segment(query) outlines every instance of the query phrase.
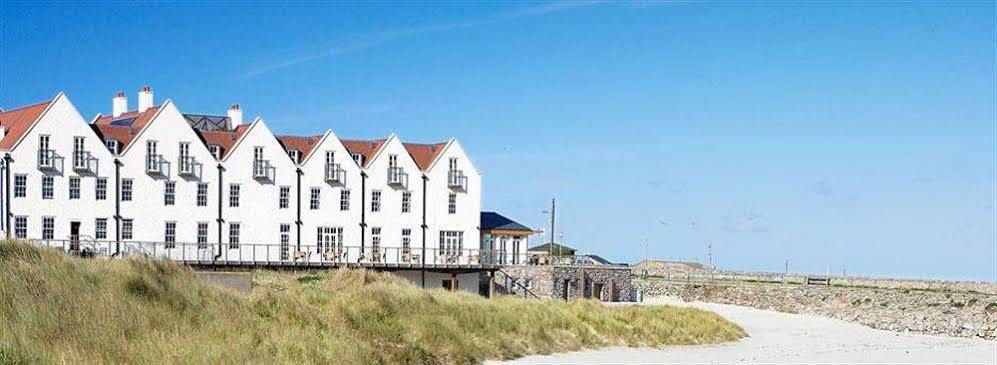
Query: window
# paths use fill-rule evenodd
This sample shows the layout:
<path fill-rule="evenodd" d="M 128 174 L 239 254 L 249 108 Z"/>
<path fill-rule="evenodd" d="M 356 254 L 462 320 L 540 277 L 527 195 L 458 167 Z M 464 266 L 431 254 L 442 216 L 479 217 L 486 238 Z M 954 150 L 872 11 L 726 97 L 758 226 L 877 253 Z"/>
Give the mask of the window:
<path fill-rule="evenodd" d="M 157 141 L 153 141 L 149 140 L 151 141 L 147 141 L 147 156 L 146 165 L 147 171 L 158 172 L 159 170 L 159 157 L 157 154 Z"/>
<path fill-rule="evenodd" d="M 240 223 L 229 223 L 229 249 L 238 249 L 240 242 Z"/>
<path fill-rule="evenodd" d="M 44 167 L 53 167 L 53 152 L 49 150 L 49 146 L 50 136 L 46 135 L 39 135 L 39 142 L 38 146 L 39 150 L 38 161 L 38 165 Z"/>
<path fill-rule="evenodd" d="M 74 169 L 75 168 L 85 167 L 87 162 L 84 153 L 85 140 L 84 137 L 74 137 L 73 162 Z"/>
<path fill-rule="evenodd" d="M 15 226 L 14 230 L 14 234 L 16 238 L 25 239 L 27 238 L 27 216 L 16 216 L 14 219 Z"/>
<path fill-rule="evenodd" d="M 457 159 L 456 157 L 453 157 L 449 158 L 449 169 L 450 171 L 454 171 L 457 170 Z"/>
<path fill-rule="evenodd" d="M 359 153 L 352 153 L 351 155 L 354 160 L 358 165 L 363 166 L 363 155 Z"/>
<path fill-rule="evenodd" d="M 189 142 L 179 142 L 179 148 L 178 169 L 180 173 L 193 173 L 193 162 L 190 158 L 189 153 Z"/>
<path fill-rule="evenodd" d="M 206 245 L 208 238 L 208 222 L 197 222 L 197 242 L 199 248 L 205 248 L 208 246 Z"/>
<path fill-rule="evenodd" d="M 460 256 L 463 248 L 463 231 L 440 231 L 440 241 L 439 248 L 440 254 L 447 255 L 455 255 Z"/>
<path fill-rule="evenodd" d="M 121 201 L 132 201 L 133 181 L 132 179 L 121 179 Z"/>
<path fill-rule="evenodd" d="M 164 205 L 171 206 L 175 204 L 175 181 L 164 181 Z"/>
<path fill-rule="evenodd" d="M 54 190 L 53 186 L 54 182 L 54 178 L 50 176 L 42 176 L 42 199 L 53 199 L 54 195 Z"/>
<path fill-rule="evenodd" d="M 80 199 L 80 176 L 69 176 L 69 199 Z"/>
<path fill-rule="evenodd" d="M 411 229 L 402 229 L 401 236 L 402 254 L 410 254 L 411 250 Z"/>
<path fill-rule="evenodd" d="M 115 140 L 106 140 L 105 144 L 109 151 L 113 154 L 118 154 L 119 152 L 119 142 Z"/>
<path fill-rule="evenodd" d="M 123 219 L 121 225 L 121 238 L 124 240 L 129 240 L 133 238 L 133 219 Z"/>
<path fill-rule="evenodd" d="M 397 167 L 397 163 L 398 157 L 396 154 L 393 154 L 389 155 L 389 168 L 393 168 Z"/>
<path fill-rule="evenodd" d="M 165 244 L 165 248 L 169 249 L 171 248 L 175 248 L 176 236 L 176 222 L 172 221 L 165 222 L 164 240 Z"/>
<path fill-rule="evenodd" d="M 407 191 L 406 191 L 402 193 L 401 212 L 404 213 L 408 213 L 410 212 L 411 204 L 411 192 Z"/>
<path fill-rule="evenodd" d="M 296 164 L 300 162 L 300 151 L 296 150 L 289 150 L 288 153 L 289 156 L 292 160 Z"/>
<path fill-rule="evenodd" d="M 281 186 L 279 193 L 279 209 L 285 209 L 289 207 L 289 202 L 290 186 Z"/>
<path fill-rule="evenodd" d="M 239 207 L 240 185 L 236 184 L 230 184 L 229 201 L 229 207 Z"/>
<path fill-rule="evenodd" d="M 50 240 L 54 238 L 54 217 L 43 217 L 43 220 L 42 224 L 43 228 L 42 233 L 42 239 Z"/>
<path fill-rule="evenodd" d="M 325 158 L 326 158 L 325 161 L 327 166 L 333 164 L 334 162 L 334 151 L 326 151 Z"/>
<path fill-rule="evenodd" d="M 289 251 L 290 229 L 291 229 L 290 224 L 280 224 L 280 235 L 279 239 L 280 244 L 279 248 L 280 256 L 280 260 L 289 260 Z"/>
<path fill-rule="evenodd" d="M 371 212 L 378 212 L 380 211 L 381 203 L 381 191 L 379 190 L 374 190 L 373 192 L 372 190 L 371 201 Z"/>
<path fill-rule="evenodd" d="M 320 205 L 320 194 L 321 190 L 317 187 L 312 187 L 310 191 L 310 209 L 315 210 L 319 209 Z"/>
<path fill-rule="evenodd" d="M 26 197 L 27 175 L 23 174 L 18 174 L 14 176 L 14 190 L 13 188 L 14 197 L 17 198 Z"/>
<path fill-rule="evenodd" d="M 340 210 L 343 211 L 348 211 L 349 209 L 350 203 L 349 205 L 350 197 L 350 191 L 345 189 L 341 191 L 341 195 Z"/>
<path fill-rule="evenodd" d="M 220 159 L 221 157 L 221 147 L 217 145 L 209 145 L 209 150 L 212 156 L 216 159 Z"/>
<path fill-rule="evenodd" d="M 207 206 L 208 184 L 206 183 L 198 183 L 197 188 L 196 205 L 202 207 Z"/>
<path fill-rule="evenodd" d="M 381 243 L 381 227 L 371 227 L 371 253 L 375 255 L 379 255 L 379 250 Z"/>
<path fill-rule="evenodd" d="M 106 200 L 107 196 L 107 178 L 97 178 L 95 185 L 95 200 Z"/>
<path fill-rule="evenodd" d="M 448 202 L 448 213 L 451 214 L 456 214 L 456 205 L 457 195 L 454 193 L 449 193 Z"/>
<path fill-rule="evenodd" d="M 340 252 L 343 248 L 343 227 L 317 227 L 317 253 Z"/>
<path fill-rule="evenodd" d="M 95 223 L 95 230 L 94 239 L 107 239 L 107 218 L 96 218 Z"/>

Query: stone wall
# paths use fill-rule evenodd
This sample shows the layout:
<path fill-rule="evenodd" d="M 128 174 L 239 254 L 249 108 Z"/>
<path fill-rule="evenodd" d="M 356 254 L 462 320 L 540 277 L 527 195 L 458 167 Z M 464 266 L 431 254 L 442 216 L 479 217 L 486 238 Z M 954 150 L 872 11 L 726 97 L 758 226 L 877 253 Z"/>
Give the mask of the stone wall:
<path fill-rule="evenodd" d="M 997 295 L 974 292 L 927 289 L 906 289 L 861 287 L 857 286 L 849 287 L 738 282 L 693 283 L 652 278 L 645 279 L 637 278 L 634 282 L 646 296 L 664 295 L 680 297 L 687 301 L 701 301 L 740 305 L 791 313 L 819 315 L 858 323 L 879 329 L 963 337 L 979 337 L 993 339 L 997 336 Z"/>
<path fill-rule="evenodd" d="M 528 290 L 543 299 L 564 299 L 566 293 L 568 300 L 583 298 L 599 298 L 604 301 L 633 301 L 635 297 L 635 288 L 632 282 L 630 268 L 614 266 L 506 266 L 501 270 L 505 275 L 497 275 L 497 283 L 500 291 L 509 294 L 522 294 L 521 289 L 505 281 L 514 280 L 527 284 Z"/>

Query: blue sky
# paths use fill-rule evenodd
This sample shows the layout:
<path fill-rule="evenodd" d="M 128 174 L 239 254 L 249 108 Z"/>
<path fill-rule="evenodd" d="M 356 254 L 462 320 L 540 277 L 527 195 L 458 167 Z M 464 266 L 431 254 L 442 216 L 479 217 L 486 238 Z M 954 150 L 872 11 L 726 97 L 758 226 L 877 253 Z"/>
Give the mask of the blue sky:
<path fill-rule="evenodd" d="M 994 280 L 995 274 L 995 10 L 993 4 L 965 2 L 940 6 L 911 3 L 874 4 L 682 3 L 633 2 L 487 3 L 459 6 L 340 3 L 323 8 L 302 4 L 268 7 L 99 5 L 83 8 L 52 4 L 39 7 L 5 2 L 0 6 L 0 107 L 32 103 L 64 90 L 85 116 L 109 112 L 112 93 L 124 89 L 134 104 L 137 88 L 151 84 L 159 101 L 170 96 L 185 112 L 222 113 L 230 103 L 240 103 L 249 115 L 263 114 L 273 130 L 288 134 L 319 133 L 326 128 L 351 138 L 381 137 L 396 131 L 405 141 L 424 142 L 459 138 L 484 176 L 483 206 L 542 229 L 551 196 L 558 198 L 558 227 L 568 245 L 630 263 L 643 257 L 645 240 L 651 257 L 706 260 L 705 241 L 714 241 L 715 263 L 726 268 L 780 270 L 789 258 L 792 271 L 860 273 L 882 275 Z"/>

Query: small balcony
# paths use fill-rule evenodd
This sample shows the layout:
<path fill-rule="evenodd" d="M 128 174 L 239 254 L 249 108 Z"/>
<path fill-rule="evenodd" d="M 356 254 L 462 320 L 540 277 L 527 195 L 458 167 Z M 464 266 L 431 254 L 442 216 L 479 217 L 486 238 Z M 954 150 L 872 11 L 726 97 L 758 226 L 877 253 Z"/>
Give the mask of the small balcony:
<path fill-rule="evenodd" d="M 269 160 L 253 160 L 253 178 L 255 179 L 264 180 L 271 179 L 272 173 L 275 172 L 275 167 L 273 167 Z"/>
<path fill-rule="evenodd" d="M 466 191 L 467 187 L 467 178 L 464 174 L 462 170 L 451 170 L 448 174 L 448 187 L 455 190 Z"/>
<path fill-rule="evenodd" d="M 330 163 L 325 166 L 324 176 L 324 180 L 328 183 L 337 184 L 345 184 L 346 175 L 345 170 L 342 169 L 338 163 Z"/>
<path fill-rule="evenodd" d="M 201 165 L 193 156 L 183 156 L 178 158 L 177 170 L 179 175 L 190 176 L 196 176 L 199 169 L 197 168 Z"/>
<path fill-rule="evenodd" d="M 96 169 L 96 164 L 97 160 L 89 151 L 73 151 L 73 170 L 81 172 L 94 172 Z"/>
<path fill-rule="evenodd" d="M 52 170 L 56 169 L 56 161 L 58 158 L 54 150 L 48 149 L 40 149 L 38 152 L 38 168 L 44 170 Z"/>
<path fill-rule="evenodd" d="M 408 183 L 408 176 L 406 172 L 400 167 L 388 167 L 387 181 L 388 185 L 395 186 L 407 187 Z"/>
<path fill-rule="evenodd" d="M 147 154 L 146 163 L 146 172 L 150 174 L 163 174 L 164 170 L 165 160 L 163 156 L 159 154 Z"/>

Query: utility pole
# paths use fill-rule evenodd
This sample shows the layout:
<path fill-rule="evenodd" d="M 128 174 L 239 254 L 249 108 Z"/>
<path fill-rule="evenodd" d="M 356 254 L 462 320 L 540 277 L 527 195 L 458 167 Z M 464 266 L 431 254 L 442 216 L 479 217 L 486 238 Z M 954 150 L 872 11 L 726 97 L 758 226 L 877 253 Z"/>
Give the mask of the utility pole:
<path fill-rule="evenodd" d="M 551 240 L 549 248 L 549 254 L 550 259 L 553 259 L 553 253 L 555 241 L 554 239 L 555 235 L 555 222 L 556 206 L 556 202 L 555 198 L 552 198 L 552 202 L 550 214 L 551 214 L 550 220 L 551 232 L 550 238 Z"/>
<path fill-rule="evenodd" d="M 711 270 L 713 270 L 714 269 L 712 257 L 712 242 L 708 241 L 707 242 L 707 247 L 708 263 Z"/>

